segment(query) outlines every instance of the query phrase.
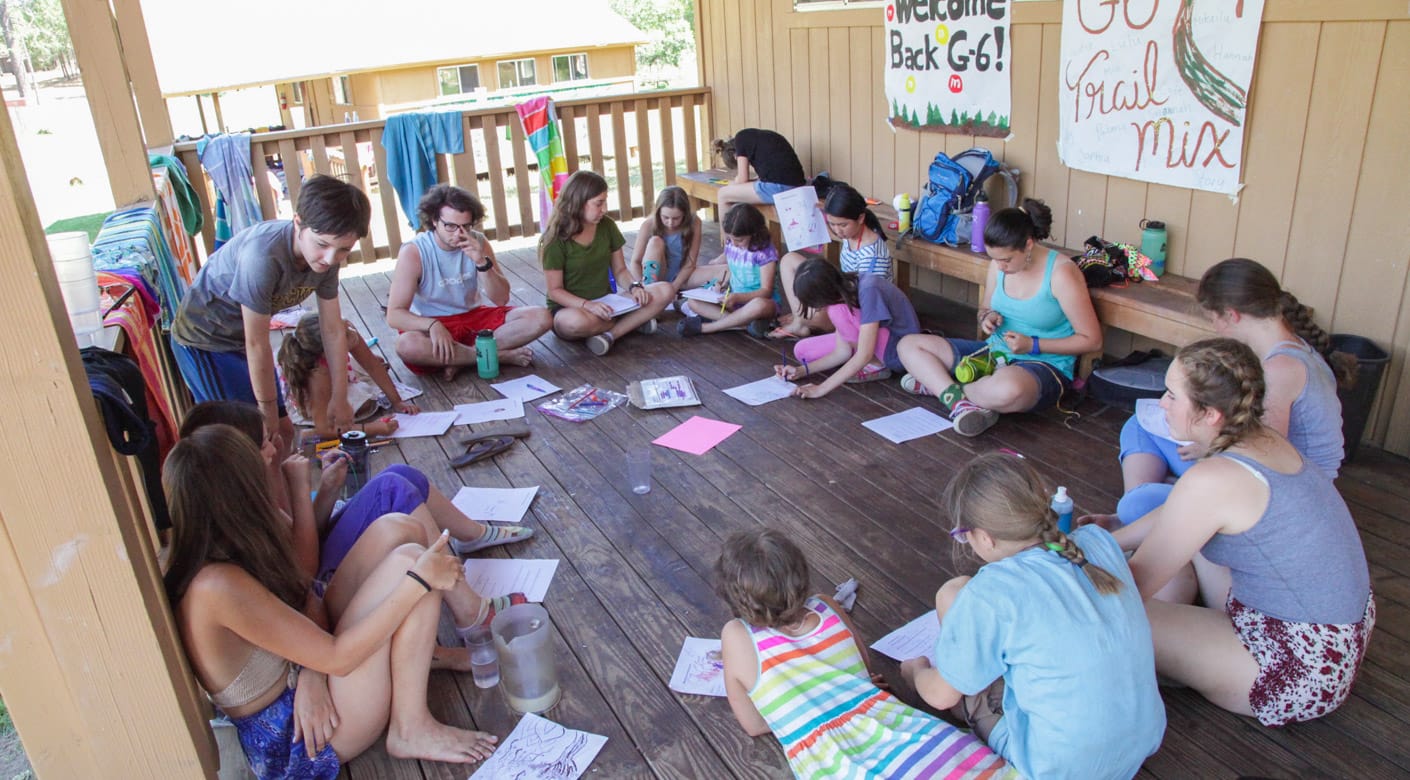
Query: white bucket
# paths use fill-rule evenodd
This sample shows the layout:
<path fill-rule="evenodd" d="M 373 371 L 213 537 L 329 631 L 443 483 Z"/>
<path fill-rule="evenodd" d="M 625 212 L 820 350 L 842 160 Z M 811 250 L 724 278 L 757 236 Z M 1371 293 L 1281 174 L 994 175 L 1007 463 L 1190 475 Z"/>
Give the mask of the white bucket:
<path fill-rule="evenodd" d="M 81 231 L 54 234 L 46 237 L 63 298 L 74 331 L 80 344 L 91 343 L 91 335 L 102 328 L 99 292 L 87 234 Z"/>

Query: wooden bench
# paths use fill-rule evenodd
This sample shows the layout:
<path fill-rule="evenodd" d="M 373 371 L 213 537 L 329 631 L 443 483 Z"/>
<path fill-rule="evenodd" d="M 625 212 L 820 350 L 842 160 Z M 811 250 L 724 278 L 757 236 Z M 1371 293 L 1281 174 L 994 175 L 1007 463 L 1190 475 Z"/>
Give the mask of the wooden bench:
<path fill-rule="evenodd" d="M 718 213 L 718 191 L 732 179 L 733 173 L 723 169 L 688 172 L 678 172 L 676 184 L 685 190 L 697 208 L 708 206 L 716 208 L 715 217 L 717 221 L 721 217 Z M 767 219 L 776 245 L 783 246 L 777 211 L 774 206 L 765 204 L 754 204 Z M 832 263 L 837 263 L 840 249 L 834 242 L 829 242 L 824 254 Z"/>

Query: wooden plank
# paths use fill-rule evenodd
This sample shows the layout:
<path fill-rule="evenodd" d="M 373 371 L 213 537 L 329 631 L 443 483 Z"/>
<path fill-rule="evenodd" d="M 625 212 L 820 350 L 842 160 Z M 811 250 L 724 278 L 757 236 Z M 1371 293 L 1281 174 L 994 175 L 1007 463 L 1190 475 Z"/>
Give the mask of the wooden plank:
<path fill-rule="evenodd" d="M 520 220 L 513 235 L 531 235 L 537 232 L 533 214 L 534 193 L 535 187 L 540 185 L 531 184 L 531 180 L 526 152 L 527 138 L 523 131 L 522 122 L 515 116 L 509 116 L 508 121 L 511 137 L 512 158 L 514 163 L 519 216 Z"/>
<path fill-rule="evenodd" d="M 676 185 L 677 165 L 677 156 L 675 144 L 676 109 L 682 105 L 682 99 L 675 97 L 660 99 L 658 116 L 659 120 L 665 187 Z M 688 112 L 689 107 L 687 102 L 686 108 Z"/>
<path fill-rule="evenodd" d="M 359 157 L 356 132 L 351 130 L 346 130 L 340 133 L 342 148 L 352 183 L 366 194 L 368 186 Z M 349 257 L 348 262 L 371 262 L 378 258 L 371 231 L 368 234 L 360 239 L 358 251 Z M 379 186 L 385 200 L 395 200 L 389 183 Z M 399 228 L 394 229 L 392 225 L 388 225 L 389 242 L 399 239 Z M 381 134 L 379 130 L 373 142 L 375 155 L 381 149 L 380 138 Z M 379 172 L 387 170 L 379 161 Z M 400 244 L 391 246 L 390 251 L 395 252 Z"/>
<path fill-rule="evenodd" d="M 1103 217 L 1104 228 L 1101 234 L 1106 240 L 1128 242 L 1139 246 L 1141 236 L 1140 221 L 1146 217 L 1146 194 L 1148 187 L 1144 182 L 1114 176 L 1106 178 L 1106 208 Z"/>
<path fill-rule="evenodd" d="M 587 108 L 587 117 L 589 149 L 591 163 L 590 170 L 601 173 L 605 171 L 605 161 L 601 133 L 601 125 L 600 110 L 596 103 Z"/>
<path fill-rule="evenodd" d="M 386 152 L 381 142 L 382 134 L 381 127 L 372 130 L 371 143 L 379 176 L 378 189 L 384 227 L 387 233 L 389 253 L 393 257 L 399 252 L 401 244 L 401 232 L 402 218 L 396 204 L 396 196 L 390 184 L 386 180 L 384 172 L 388 169 Z M 344 138 L 343 143 L 346 148 L 347 142 Z"/>
<path fill-rule="evenodd" d="M 251 144 L 250 161 L 253 185 L 261 211 L 263 219 L 270 220 L 278 217 L 278 196 L 270 185 L 266 155 L 275 151 L 273 146 L 267 150 L 263 142 L 252 139 Z"/>
<path fill-rule="evenodd" d="M 121 44 L 122 58 L 141 119 L 141 128 L 146 147 L 154 150 L 171 144 L 175 137 L 166 103 L 161 92 L 140 2 L 136 0 L 113 0 L 112 5 Z"/>
<path fill-rule="evenodd" d="M 630 177 L 631 166 L 626 135 L 625 108 L 625 101 L 614 101 L 610 104 L 611 128 L 614 153 L 614 176 L 616 184 L 617 206 L 614 217 L 620 221 L 630 220 L 633 215 L 632 192 Z"/>
<path fill-rule="evenodd" d="M 1064 165 L 1058 155 L 1056 144 L 1048 140 L 1040 140 L 1037 146 L 1036 163 L 1026 191 L 1029 196 L 1044 200 L 1053 211 L 1052 240 L 1063 245 L 1080 244 L 1087 237 L 1078 230 L 1068 228 L 1070 170 Z M 1038 91 L 1038 112 L 1037 133 L 1039 139 L 1054 139 L 1058 137 L 1060 124 L 1061 68 L 1060 54 L 1061 36 L 1060 25 L 1053 24 L 1042 27 L 1041 68 Z"/>
<path fill-rule="evenodd" d="M 1040 101 L 1039 90 L 1043 64 L 1043 28 L 1037 24 L 1011 25 L 1011 113 L 1010 124 L 1011 138 L 1004 142 L 1003 160 L 1006 165 L 1019 167 L 1020 171 L 1020 198 L 1032 193 L 1032 179 L 1036 168 L 1038 155 L 1038 128 Z"/>
<path fill-rule="evenodd" d="M 638 98 L 632 104 L 635 117 L 638 156 L 637 167 L 641 175 L 640 193 L 644 213 L 649 213 L 655 202 L 655 187 L 652 148 L 652 138 L 650 118 L 650 106 L 657 101 Z M 670 120 L 658 111 L 658 124 Z"/>
<path fill-rule="evenodd" d="M 134 777 L 179 778 L 215 774 L 215 747 L 166 602 L 146 517 L 128 479 L 129 465 L 112 449 L 81 362 L 8 112 L 0 112 L 0 265 L 9 277 L 12 297 L 0 318 L 0 422 L 11 445 L 0 452 L 0 627 L 5 659 L 0 665 L 0 687 L 36 773 L 48 777 Z M 92 23 L 74 16 L 69 6 L 71 28 Z M 112 23 L 104 5 L 100 17 Z"/>
<path fill-rule="evenodd" d="M 806 59 L 794 60 L 808 63 L 806 69 L 809 73 L 808 86 L 807 113 L 802 114 L 810 120 L 803 148 L 798 150 L 806 172 L 827 168 L 834 163 L 832 150 L 832 137 L 834 128 L 830 106 L 830 86 L 833 76 L 830 67 L 829 31 L 825 29 L 809 29 L 807 33 Z M 842 178 L 842 168 L 828 168 Z"/>
<path fill-rule="evenodd" d="M 1317 50 L 1317 59 L 1302 156 L 1319 161 L 1314 165 L 1305 165 L 1299 173 L 1283 285 L 1316 311 L 1323 323 L 1334 309 L 1339 287 L 1339 263 L 1327 261 L 1344 255 L 1375 83 L 1362 75 L 1375 72 L 1382 47 L 1385 25 L 1376 21 L 1324 25 Z M 1329 179 L 1322 174 L 1327 170 L 1347 171 L 1346 175 Z"/>
<path fill-rule="evenodd" d="M 477 196 L 478 180 L 474 158 L 474 147 L 468 118 L 461 116 L 462 132 L 465 139 L 464 150 L 458 154 L 451 155 L 451 161 L 453 173 L 453 180 L 455 185 Z"/>
<path fill-rule="evenodd" d="M 871 157 L 872 128 L 876 124 L 875 103 L 872 94 L 875 68 L 882 59 L 873 51 L 873 44 L 878 34 L 874 28 L 853 28 L 848 33 L 848 58 L 851 62 L 849 95 L 856 108 L 848 119 L 850 146 L 846 154 L 853 164 L 848 181 L 862 193 L 875 193 L 874 168 L 880 161 Z"/>
<path fill-rule="evenodd" d="M 181 151 L 177 153 L 186 168 L 189 180 L 196 193 L 204 218 L 201 230 L 201 236 L 206 256 L 214 251 L 215 229 L 215 211 L 211 193 L 198 155 L 193 149 Z"/>
<path fill-rule="evenodd" d="M 579 158 L 580 154 L 578 146 L 577 117 L 581 112 L 576 108 L 558 108 L 560 127 L 562 132 L 569 175 L 579 169 Z"/>
<path fill-rule="evenodd" d="M 1192 190 L 1187 232 L 1184 237 L 1185 249 L 1179 262 L 1171 266 L 1167 250 L 1167 272 L 1199 279 L 1210 266 L 1234 255 L 1234 243 L 1241 209 L 1240 205 L 1224 194 Z M 1133 243 L 1139 246 L 1140 231 L 1134 226 L 1131 233 L 1136 239 Z M 1152 215 L 1150 219 L 1160 219 Z"/>
<path fill-rule="evenodd" d="M 864 161 L 854 159 L 852 153 L 852 113 L 853 95 L 844 94 L 842 85 L 849 85 L 854 67 L 851 63 L 850 35 L 848 30 L 837 28 L 826 31 L 827 68 L 819 72 L 828 74 L 828 112 L 822 115 L 830 125 L 829 141 L 821 161 L 815 157 L 813 167 L 806 172 L 811 173 L 826 169 L 842 180 L 851 182 L 856 176 L 856 171 Z M 833 94 L 834 88 L 838 94 Z"/>
<path fill-rule="evenodd" d="M 315 173 L 327 175 L 330 173 L 330 164 L 327 152 L 327 146 L 325 138 L 322 134 L 315 134 L 310 137 L 310 147 L 314 165 Z"/>
<path fill-rule="evenodd" d="M 1317 59 L 1307 54 L 1317 50 L 1320 24 L 1269 24 L 1265 22 L 1260 33 L 1258 60 L 1251 89 L 1252 100 L 1246 115 L 1247 125 L 1243 178 L 1249 184 L 1240 194 L 1239 220 L 1233 254 L 1258 260 L 1281 278 L 1283 274 L 1300 169 L 1305 162 L 1302 153 L 1307 124 L 1307 114 Z M 1277 91 L 1264 100 L 1264 88 Z"/>
<path fill-rule="evenodd" d="M 1106 206 L 1106 183 L 1107 177 L 1085 171 L 1073 170 L 1070 175 L 1067 197 L 1068 209 L 1068 243 L 1077 243 L 1081 237 L 1092 235 L 1102 235 L 1107 227 L 1104 223 Z"/>
<path fill-rule="evenodd" d="M 682 101 L 682 119 L 685 138 L 685 160 L 686 170 L 691 172 L 699 170 L 701 166 L 702 150 L 699 143 L 700 139 L 700 130 L 697 126 L 697 114 L 698 104 L 695 99 L 686 96 Z M 708 139 L 705 147 L 708 148 Z"/>
<path fill-rule="evenodd" d="M 494 231 L 493 237 L 498 240 L 502 240 L 513 235 L 509 220 L 505 182 L 505 171 L 501 159 L 500 149 L 501 127 L 499 122 L 503 115 L 498 114 L 479 117 L 483 134 L 491 194 Z"/>
<path fill-rule="evenodd" d="M 762 69 L 762 57 L 755 6 L 764 4 L 755 0 L 736 0 L 729 5 L 733 24 L 737 24 L 737 34 L 732 37 L 732 42 L 737 44 L 742 55 L 746 52 L 752 61 L 752 69 L 743 69 L 743 55 L 735 65 L 742 69 L 740 77 L 733 82 L 739 87 L 736 91 L 738 97 L 739 119 L 734 131 L 744 127 L 768 127 L 761 123 L 759 106 L 761 82 L 771 81 L 771 71 Z"/>
<path fill-rule="evenodd" d="M 291 207 L 296 207 L 301 186 L 301 176 L 302 166 L 300 162 L 302 155 L 296 151 L 294 141 L 289 139 L 278 142 L 279 155 L 284 166 L 285 180 Z"/>

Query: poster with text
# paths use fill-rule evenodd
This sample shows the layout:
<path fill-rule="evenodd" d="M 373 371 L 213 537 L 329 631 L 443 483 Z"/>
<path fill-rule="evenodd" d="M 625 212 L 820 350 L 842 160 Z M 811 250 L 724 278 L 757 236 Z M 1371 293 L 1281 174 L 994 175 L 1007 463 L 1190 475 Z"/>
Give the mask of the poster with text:
<path fill-rule="evenodd" d="M 898 127 L 928 131 L 996 137 L 1008 137 L 1011 113 L 1009 0 L 889 0 L 884 8 L 886 55 L 884 81 L 891 125 Z"/>
<path fill-rule="evenodd" d="M 1059 156 L 1071 168 L 1143 181 L 1235 195 L 1240 188 L 1249 87 L 1253 71 L 1264 0 L 1071 0 L 1064 4 L 1059 74 L 1060 112 Z"/>

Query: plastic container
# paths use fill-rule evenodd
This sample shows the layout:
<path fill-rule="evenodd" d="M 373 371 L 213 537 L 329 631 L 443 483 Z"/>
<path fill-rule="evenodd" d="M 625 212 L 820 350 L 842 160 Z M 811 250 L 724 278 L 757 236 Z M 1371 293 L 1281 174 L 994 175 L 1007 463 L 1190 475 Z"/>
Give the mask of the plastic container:
<path fill-rule="evenodd" d="M 896 228 L 900 233 L 904 233 L 910 230 L 911 226 L 912 203 L 909 193 L 899 193 L 893 200 L 893 206 L 898 216 Z"/>
<path fill-rule="evenodd" d="M 499 363 L 496 343 L 492 330 L 485 329 L 478 332 L 475 343 L 478 376 L 483 379 L 493 379 L 499 376 Z"/>
<path fill-rule="evenodd" d="M 1058 516 L 1058 529 L 1065 534 L 1072 532 L 1072 525 L 1074 506 L 1074 502 L 1068 494 L 1066 486 L 1059 486 L 1054 494 L 1050 507 Z"/>
<path fill-rule="evenodd" d="M 987 194 L 981 189 L 976 195 L 972 210 L 972 219 L 970 243 L 971 251 L 978 254 L 984 254 L 986 250 L 984 239 L 984 233 L 990 214 L 990 207 Z"/>
<path fill-rule="evenodd" d="M 559 700 L 561 692 L 557 676 L 551 622 L 545 609 L 537 604 L 517 604 L 497 613 L 490 624 L 499 658 L 501 685 L 511 708 L 520 713 L 541 713 L 553 707 Z"/>
<path fill-rule="evenodd" d="M 1359 336 L 1347 334 L 1332 334 L 1331 339 L 1334 350 L 1354 355 L 1358 361 L 1355 384 L 1349 389 L 1338 389 L 1338 396 L 1342 403 L 1342 411 L 1345 461 L 1353 460 L 1359 447 L 1389 356 L 1386 352 L 1369 339 Z"/>
<path fill-rule="evenodd" d="M 1140 248 L 1141 253 L 1151 258 L 1152 262 L 1151 269 L 1156 276 L 1161 276 L 1165 273 L 1167 245 L 1167 234 L 1165 225 L 1162 221 L 1148 220 L 1142 220 L 1139 225 L 1142 230 L 1142 236 Z"/>
<path fill-rule="evenodd" d="M 368 482 L 368 472 L 369 450 L 366 432 L 354 430 L 345 432 L 340 437 L 340 449 L 348 455 L 349 459 L 348 470 L 343 490 L 343 498 L 349 499 Z"/>
<path fill-rule="evenodd" d="M 102 329 L 100 295 L 88 240 L 88 233 L 80 231 L 52 234 L 46 237 L 62 296 L 76 337 L 81 347 L 90 344 L 94 334 Z"/>

